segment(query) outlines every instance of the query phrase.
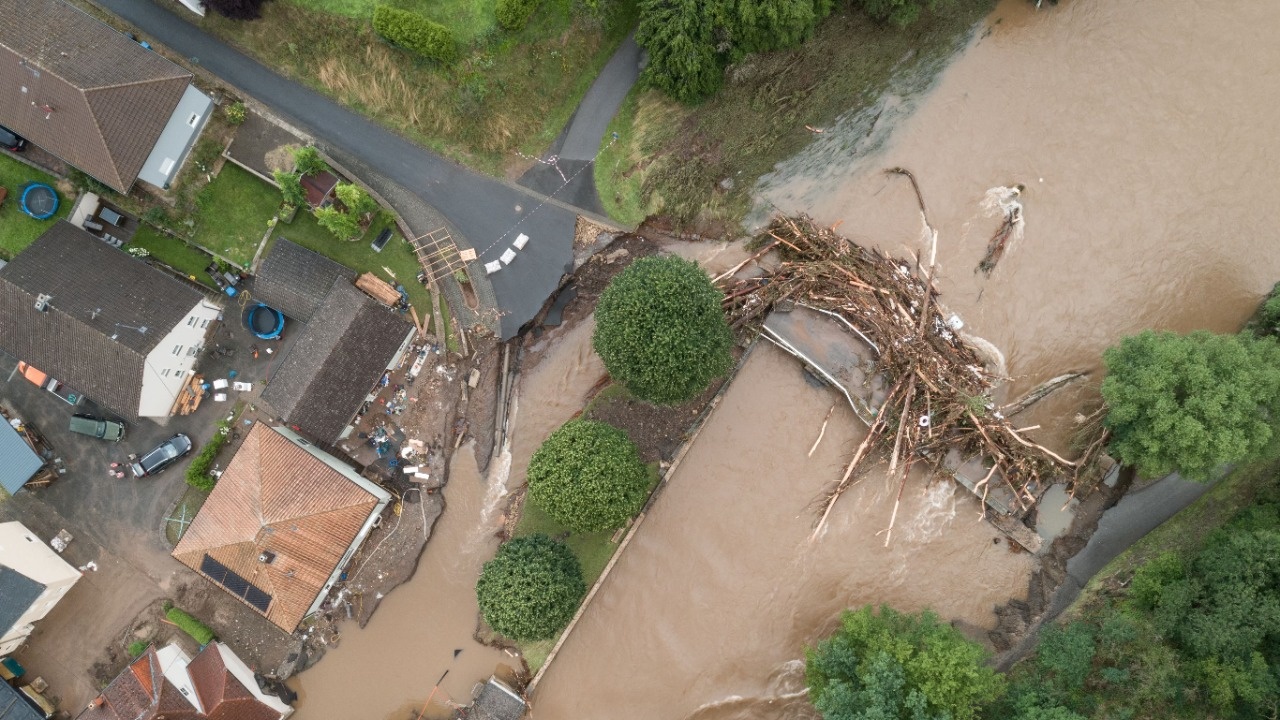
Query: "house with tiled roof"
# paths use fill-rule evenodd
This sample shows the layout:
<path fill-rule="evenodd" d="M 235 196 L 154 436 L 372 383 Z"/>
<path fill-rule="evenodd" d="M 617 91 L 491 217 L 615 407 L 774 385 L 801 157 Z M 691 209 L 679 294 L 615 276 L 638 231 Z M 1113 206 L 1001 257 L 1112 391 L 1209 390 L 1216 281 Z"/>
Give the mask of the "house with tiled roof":
<path fill-rule="evenodd" d="M 173 556 L 289 633 L 307 616 L 318 610 L 390 500 L 389 493 L 288 428 L 255 424 L 173 552 Z"/>
<path fill-rule="evenodd" d="M 0 270 L 0 350 L 81 392 L 127 419 L 170 416 L 180 391 L 188 381 L 206 339 L 221 311 L 220 305 L 197 290 L 116 249 L 67 222 L 59 221 Z"/>
<path fill-rule="evenodd" d="M 403 316 L 370 298 L 343 276 L 336 279 L 312 314 L 310 320 L 269 380 L 261 398 L 283 421 L 325 445 L 332 446 L 352 432 L 354 418 L 388 369 L 396 367 L 410 346 L 416 330 Z"/>
<path fill-rule="evenodd" d="M 192 659 L 177 645 L 171 644 L 157 650 L 153 646 L 132 662 L 78 716 L 78 720 L 280 720 L 292 714 L 293 708 L 276 697 L 262 692 L 251 669 L 223 643 L 213 641 Z"/>
<path fill-rule="evenodd" d="M 34 624 L 46 616 L 81 577 L 80 572 L 61 557 L 19 521 L 0 523 L 0 658 L 13 653 L 34 630 Z"/>
<path fill-rule="evenodd" d="M 305 323 L 309 321 L 323 302 L 337 280 L 342 279 L 353 285 L 357 275 L 355 271 L 283 237 L 278 237 L 255 273 L 252 290 L 255 299 L 283 313 L 292 319 Z"/>
<path fill-rule="evenodd" d="M 191 73 L 63 0 L 0 0 L 0 60 L 0 124 L 115 190 L 127 193 L 137 179 L 162 188 L 169 186 L 204 126 L 212 109 L 212 100 L 193 86 Z"/>

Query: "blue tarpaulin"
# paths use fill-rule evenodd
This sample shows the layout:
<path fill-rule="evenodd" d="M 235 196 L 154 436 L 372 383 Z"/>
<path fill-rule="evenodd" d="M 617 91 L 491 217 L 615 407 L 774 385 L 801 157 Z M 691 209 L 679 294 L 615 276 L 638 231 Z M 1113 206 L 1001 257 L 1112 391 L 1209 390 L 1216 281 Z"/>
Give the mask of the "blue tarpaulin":
<path fill-rule="evenodd" d="M 31 448 L 7 420 L 0 418 L 0 486 L 11 495 L 19 490 L 43 466 L 43 461 Z"/>

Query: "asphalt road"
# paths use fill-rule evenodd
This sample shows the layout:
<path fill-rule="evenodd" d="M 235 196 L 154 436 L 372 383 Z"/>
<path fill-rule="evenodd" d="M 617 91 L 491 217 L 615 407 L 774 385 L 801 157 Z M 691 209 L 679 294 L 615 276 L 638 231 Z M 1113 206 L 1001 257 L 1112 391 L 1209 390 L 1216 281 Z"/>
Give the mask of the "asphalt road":
<path fill-rule="evenodd" d="M 490 277 L 503 317 L 501 323 L 503 337 L 509 337 L 541 307 L 572 263 L 573 235 L 577 213 L 543 200 L 531 192 L 475 173 L 414 144 L 320 94 L 282 76 L 194 26 L 180 16 L 148 0 L 97 0 L 98 4 L 245 93 L 328 145 L 360 158 L 369 167 L 406 188 L 440 211 L 478 253 L 481 264 L 498 259 L 521 232 L 531 239 L 511 264 Z"/>

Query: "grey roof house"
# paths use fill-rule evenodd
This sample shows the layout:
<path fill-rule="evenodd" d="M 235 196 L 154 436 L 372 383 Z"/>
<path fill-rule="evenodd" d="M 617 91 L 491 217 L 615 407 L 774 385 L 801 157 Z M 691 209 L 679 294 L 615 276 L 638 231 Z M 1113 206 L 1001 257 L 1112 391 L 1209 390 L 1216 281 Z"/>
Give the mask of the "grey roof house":
<path fill-rule="evenodd" d="M 44 464 L 44 460 L 35 452 L 9 423 L 0 417 L 0 487 L 11 496 L 23 487 L 40 469 Z M 0 607 L 4 601 L 0 599 Z"/>
<path fill-rule="evenodd" d="M 220 306 L 197 291 L 66 222 L 61 220 L 0 270 L 0 350 L 77 389 L 128 419 L 169 416 L 181 388 L 188 382 L 206 338 L 221 313 Z"/>
<path fill-rule="evenodd" d="M 205 124 L 212 108 L 212 100 L 191 85 L 192 74 L 62 0 L 0 0 L 0 60 L 0 124 L 119 192 L 128 192 L 138 178 L 157 187 L 168 187 Z"/>
<path fill-rule="evenodd" d="M 0 720 L 44 720 L 44 714 L 39 712 L 23 698 L 18 689 L 11 686 L 7 683 L 0 682 Z"/>
<path fill-rule="evenodd" d="M 310 316 L 310 320 L 269 381 L 262 397 L 286 423 L 299 429 L 321 443 L 331 445 L 347 434 L 352 419 L 386 369 L 395 366 L 408 347 L 416 330 L 405 319 L 355 288 L 345 276 L 333 280 L 329 290 Z"/>
<path fill-rule="evenodd" d="M 254 280 L 253 297 L 297 321 L 308 322 L 333 287 L 336 280 L 343 279 L 350 285 L 356 278 L 356 271 L 281 237 L 277 240 L 259 267 Z"/>

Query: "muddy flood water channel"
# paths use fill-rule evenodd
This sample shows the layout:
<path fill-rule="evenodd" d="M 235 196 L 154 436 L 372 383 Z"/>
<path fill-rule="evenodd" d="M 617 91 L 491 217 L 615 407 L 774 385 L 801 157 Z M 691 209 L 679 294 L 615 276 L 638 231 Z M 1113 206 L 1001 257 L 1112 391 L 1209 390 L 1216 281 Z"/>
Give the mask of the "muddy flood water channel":
<path fill-rule="evenodd" d="M 523 485 L 528 459 L 546 437 L 583 407 L 588 393 L 605 372 L 589 346 L 593 325 L 589 318 L 548 340 L 544 361 L 520 378 L 511 423 L 510 449 L 490 463 L 487 474 L 479 473 L 470 444 L 455 452 L 444 492 L 447 506 L 433 532 L 413 578 L 388 596 L 364 629 L 348 626 L 338 647 L 330 650 L 319 664 L 298 676 L 300 720 L 352 720 L 356 718 L 416 718 L 440 676 L 449 671 L 423 717 L 450 718 L 450 703 L 468 704 L 475 683 L 486 681 L 500 666 L 519 667 L 519 660 L 473 639 L 478 611 L 474 589 L 481 567 L 496 552 L 508 490 Z M 408 504 L 404 512 L 416 512 L 417 505 Z"/>
<path fill-rule="evenodd" d="M 537 720 L 675 718 L 786 717 L 801 710 L 785 697 L 803 688 L 802 650 L 818 635 L 833 628 L 840 610 L 855 604 L 884 602 L 909 611 L 928 607 L 977 629 L 993 624 L 993 606 L 1025 591 L 1031 557 L 1010 551 L 998 532 L 979 519 L 979 505 L 948 482 L 929 484 L 917 477 L 904 500 L 893 542 L 886 549 L 877 533 L 885 529 L 896 492 L 874 473 L 842 499 L 823 537 L 810 543 L 816 500 L 838 475 L 864 430 L 838 394 L 808 382 L 795 359 L 760 341 L 583 618 L 536 689 L 533 714 Z M 823 440 L 811 458 L 807 456 L 828 410 L 840 398 Z"/>
<path fill-rule="evenodd" d="M 920 97 L 898 98 L 839 123 L 762 183 L 762 200 L 785 212 L 807 212 L 852 238 L 902 255 L 922 249 L 920 215 L 909 182 L 881 171 L 902 166 L 918 176 L 933 225 L 939 229 L 939 282 L 945 303 L 1005 355 L 1015 394 L 1068 370 L 1096 371 L 1092 380 L 1041 404 L 1027 421 L 1047 423 L 1036 438 L 1059 445 L 1081 400 L 1095 395 L 1101 352 L 1122 337 L 1146 328 L 1236 330 L 1280 275 L 1273 232 L 1280 222 L 1280 141 L 1272 115 L 1280 103 L 1279 4 L 1075 0 L 1039 10 L 1027 0 L 1003 0 L 970 44 Z M 927 606 L 971 629 L 990 625 L 992 605 L 1025 595 L 1032 560 L 991 541 L 999 534 L 978 519 L 977 503 L 947 485 L 912 481 L 891 547 L 880 547 L 893 497 L 875 472 L 841 500 L 825 538 L 809 545 L 813 501 L 838 474 L 861 430 L 842 406 L 817 453 L 805 457 L 834 394 L 807 386 L 790 358 L 765 345 L 756 350 L 533 695 L 535 720 L 808 718 L 814 715 L 803 699 L 803 647 L 831 631 L 841 608 L 885 601 L 907 611 Z M 982 207 L 990 189 L 1020 185 L 1026 227 L 989 277 L 975 271 L 1000 220 Z"/>

